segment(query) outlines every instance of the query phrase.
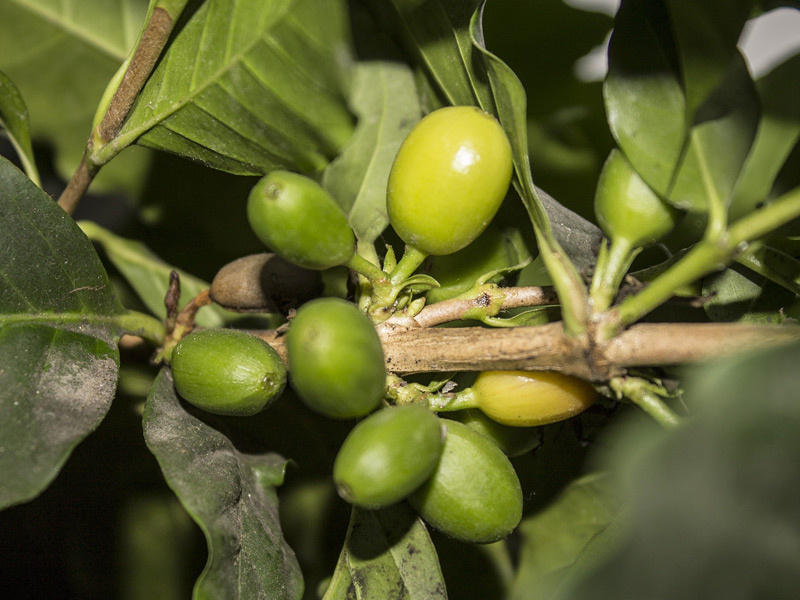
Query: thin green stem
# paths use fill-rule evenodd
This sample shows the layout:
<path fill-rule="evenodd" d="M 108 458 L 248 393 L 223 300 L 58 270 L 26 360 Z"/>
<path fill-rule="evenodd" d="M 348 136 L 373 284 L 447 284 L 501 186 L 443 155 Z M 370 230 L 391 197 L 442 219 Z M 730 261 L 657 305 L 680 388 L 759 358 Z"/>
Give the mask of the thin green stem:
<path fill-rule="evenodd" d="M 734 245 L 755 240 L 773 231 L 779 227 L 800 216 L 800 186 L 785 193 L 762 208 L 740 219 L 731 225 L 728 235 Z"/>
<path fill-rule="evenodd" d="M 602 338 L 609 339 L 627 326 L 637 321 L 669 299 L 676 290 L 711 272 L 722 269 L 740 253 L 747 249 L 747 244 L 773 231 L 779 227 L 800 216 L 800 186 L 783 195 L 766 206 L 740 219 L 731 225 L 727 233 L 718 239 L 704 239 L 687 252 L 685 256 L 657 277 L 638 293 L 630 296 L 614 309 L 612 317 L 601 333 Z"/>
<path fill-rule="evenodd" d="M 632 377 L 616 378 L 609 382 L 612 389 L 623 395 L 640 408 L 665 428 L 673 428 L 681 424 L 682 420 L 664 401 L 660 396 L 653 391 L 654 384 L 643 379 Z"/>
<path fill-rule="evenodd" d="M 163 323 L 157 319 L 149 315 L 135 311 L 129 311 L 116 318 L 118 325 L 124 329 L 127 333 L 139 336 L 150 342 L 156 346 L 162 345 L 166 336 L 166 329 Z"/>
<path fill-rule="evenodd" d="M 634 249 L 628 240 L 621 238 L 615 238 L 609 247 L 603 244 L 591 285 L 590 296 L 592 303 L 592 307 L 595 312 L 603 312 L 611 306 L 618 292 L 621 283 L 629 269 L 634 258 L 638 252 L 638 249 Z"/>
<path fill-rule="evenodd" d="M 354 253 L 350 260 L 344 265 L 347 267 L 365 277 L 372 282 L 387 280 L 388 276 L 376 265 L 357 253 Z"/>
<path fill-rule="evenodd" d="M 553 241 L 553 245 L 538 232 L 538 228 L 534 227 L 536 233 L 539 250 L 548 272 L 552 280 L 560 301 L 565 334 L 573 337 L 581 335 L 586 331 L 588 319 L 588 291 L 575 267 L 560 247 Z"/>
<path fill-rule="evenodd" d="M 665 428 L 673 428 L 681 424 L 681 418 L 669 408 L 662 398 L 651 392 L 644 390 L 639 394 L 628 398 Z"/>
<path fill-rule="evenodd" d="M 412 275 L 419 267 L 428 255 L 414 247 L 407 245 L 403 256 L 389 275 L 390 281 L 394 285 L 401 283 Z"/>
<path fill-rule="evenodd" d="M 705 233 L 705 238 L 712 241 L 720 239 L 724 236 L 727 226 L 727 206 L 718 193 L 706 159 L 706 154 L 700 140 L 696 127 L 691 134 L 691 144 L 695 152 L 708 205 L 708 221 Z"/>

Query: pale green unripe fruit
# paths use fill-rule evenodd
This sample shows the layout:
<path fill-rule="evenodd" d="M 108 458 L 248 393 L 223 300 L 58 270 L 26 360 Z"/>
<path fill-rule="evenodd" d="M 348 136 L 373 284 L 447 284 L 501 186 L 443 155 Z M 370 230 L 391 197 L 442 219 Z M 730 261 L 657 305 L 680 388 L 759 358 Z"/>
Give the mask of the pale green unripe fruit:
<path fill-rule="evenodd" d="M 491 440 L 461 423 L 444 419 L 442 423 L 446 430 L 444 447 L 438 464 L 432 476 L 416 491 L 409 496 L 409 502 L 426 522 L 446 535 L 462 541 L 476 543 L 490 543 L 505 538 L 519 524 L 522 514 L 522 492 L 518 477 L 507 457 Z"/>
<path fill-rule="evenodd" d="M 336 298 L 319 298 L 303 304 L 291 322 L 286 337 L 286 345 L 292 385 L 300 398 L 310 408 L 331 418 L 352 418 L 364 416 L 377 408 L 385 392 L 386 373 L 382 346 L 377 332 L 368 317 L 352 303 Z"/>
<path fill-rule="evenodd" d="M 679 218 L 680 212 L 662 199 L 641 179 L 625 156 L 615 148 L 610 154 L 602 170 L 596 191 L 594 207 L 596 217 L 600 226 L 612 241 L 624 241 L 629 248 L 636 248 L 657 242 L 674 228 Z"/>
<path fill-rule="evenodd" d="M 335 460 L 333 471 L 334 481 L 340 496 L 348 502 L 366 508 L 375 509 L 390 505 L 400 501 L 417 488 L 431 475 L 440 457 L 443 443 L 443 431 L 438 417 L 425 407 L 413 405 L 386 408 L 374 413 L 356 425 L 345 440 Z"/>
<path fill-rule="evenodd" d="M 514 457 L 524 455 L 539 446 L 541 441 L 540 429 L 533 427 L 513 427 L 496 422 L 490 418 L 478 408 L 457 411 L 447 414 L 447 417 L 462 423 L 493 441 L 507 456 Z"/>
<path fill-rule="evenodd" d="M 501 126 L 494 117 L 473 106 L 445 107 L 429 114 L 418 123 L 403 142 L 393 164 L 388 183 L 387 206 L 391 225 L 405 243 L 429 255 L 451 254 L 465 247 L 480 235 L 497 212 L 508 189 L 512 173 L 512 158 L 510 144 Z"/>
<path fill-rule="evenodd" d="M 274 171 L 260 180 L 254 187 L 249 196 L 247 206 L 248 220 L 252 229 L 262 242 L 289 262 L 308 269 L 322 270 L 347 263 L 355 252 L 355 236 L 342 209 L 325 189 L 311 178 L 285 171 Z"/>
<path fill-rule="evenodd" d="M 176 389 L 183 398 L 197 407 L 212 413 L 231 416 L 248 416 L 258 413 L 280 396 L 286 384 L 286 368 L 277 352 L 263 340 L 242 331 L 232 330 L 203 330 L 192 333 L 181 339 L 172 352 L 170 365 Z"/>

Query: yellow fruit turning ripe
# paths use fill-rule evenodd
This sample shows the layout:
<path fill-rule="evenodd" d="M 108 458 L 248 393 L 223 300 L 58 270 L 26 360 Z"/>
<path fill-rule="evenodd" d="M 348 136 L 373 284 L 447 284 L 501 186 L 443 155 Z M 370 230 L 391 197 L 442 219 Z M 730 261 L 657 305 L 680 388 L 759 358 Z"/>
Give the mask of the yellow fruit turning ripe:
<path fill-rule="evenodd" d="M 583 380 L 556 372 L 520 371 L 491 371 L 480 373 L 473 386 L 478 408 L 494 421 L 510 426 L 534 426 L 555 422 L 569 418 L 585 410 L 594 402 L 598 395 L 592 385 Z"/>

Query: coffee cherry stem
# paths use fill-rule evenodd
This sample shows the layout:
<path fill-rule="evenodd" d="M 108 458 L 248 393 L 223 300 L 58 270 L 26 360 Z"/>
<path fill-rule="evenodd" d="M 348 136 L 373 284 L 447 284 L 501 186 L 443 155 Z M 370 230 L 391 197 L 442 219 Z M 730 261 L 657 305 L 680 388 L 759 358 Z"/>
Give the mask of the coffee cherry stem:
<path fill-rule="evenodd" d="M 375 322 L 381 322 L 391 317 L 393 312 L 411 303 L 413 294 L 428 290 L 439 285 L 437 281 L 428 275 L 414 273 L 429 255 L 414 247 L 406 245 L 404 254 L 388 275 L 381 271 L 386 276 L 382 280 L 371 280 L 372 286 L 371 302 L 369 313 Z M 416 312 L 422 309 L 422 304 L 416 306 Z M 389 259 L 390 265 L 395 260 L 391 255 Z"/>
<path fill-rule="evenodd" d="M 388 280 L 387 274 L 376 265 L 356 252 L 352 256 L 344 266 L 367 278 L 373 284 Z"/>
<path fill-rule="evenodd" d="M 435 412 L 446 412 L 479 407 L 472 388 L 466 388 L 458 392 L 438 392 L 433 390 L 439 386 L 426 386 L 416 383 L 409 383 L 395 374 L 388 374 L 386 396 L 397 405 L 420 404 Z"/>
<path fill-rule="evenodd" d="M 601 247 L 591 285 L 590 294 L 593 310 L 597 312 L 602 312 L 608 309 L 613 303 L 621 284 L 633 261 L 641 249 L 633 246 L 626 238 L 618 237 L 611 241 L 610 246 L 608 240 L 604 240 Z"/>
<path fill-rule="evenodd" d="M 401 259 L 396 265 L 389 275 L 390 282 L 395 286 L 402 283 L 407 279 L 415 272 L 428 256 L 428 254 L 412 246 L 406 245 L 404 253 Z"/>
<path fill-rule="evenodd" d="M 661 387 L 647 380 L 636 377 L 617 377 L 609 380 L 609 386 L 618 396 L 626 398 L 635 404 L 661 425 L 665 428 L 673 428 L 681 424 L 682 420 L 664 401 L 659 394 Z"/>

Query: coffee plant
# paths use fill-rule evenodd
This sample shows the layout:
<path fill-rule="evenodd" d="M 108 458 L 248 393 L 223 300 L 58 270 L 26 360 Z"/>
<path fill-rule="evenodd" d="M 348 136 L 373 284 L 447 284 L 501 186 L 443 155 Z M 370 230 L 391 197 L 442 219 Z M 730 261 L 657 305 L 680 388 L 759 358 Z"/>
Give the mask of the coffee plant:
<path fill-rule="evenodd" d="M 72 0 L 5 0 L 0 5 L 0 529 L 3 594 L 20 598 L 413 599 L 795 598 L 800 587 L 800 173 L 800 53 L 789 56 L 755 77 L 738 45 L 747 24 L 772 10 L 800 10 L 797 0 L 623 0 L 614 18 L 552 0 Z M 574 64 L 610 34 L 604 80 L 579 80 Z"/>

